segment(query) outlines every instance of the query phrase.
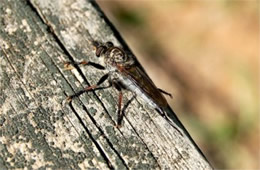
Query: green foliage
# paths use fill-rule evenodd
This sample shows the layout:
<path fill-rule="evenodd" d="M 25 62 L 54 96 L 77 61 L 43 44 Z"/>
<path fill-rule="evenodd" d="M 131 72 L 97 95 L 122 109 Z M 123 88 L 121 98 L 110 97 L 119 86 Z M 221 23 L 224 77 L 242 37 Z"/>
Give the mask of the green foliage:
<path fill-rule="evenodd" d="M 119 8 L 116 13 L 116 16 L 119 21 L 124 24 L 136 26 L 140 26 L 144 23 L 144 19 L 139 13 L 135 11 L 131 11 L 124 8 Z"/>

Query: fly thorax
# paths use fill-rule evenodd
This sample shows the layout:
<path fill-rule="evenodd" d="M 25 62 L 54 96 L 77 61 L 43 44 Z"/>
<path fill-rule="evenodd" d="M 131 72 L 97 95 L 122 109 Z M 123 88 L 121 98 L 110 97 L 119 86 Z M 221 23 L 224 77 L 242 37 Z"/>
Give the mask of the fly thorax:
<path fill-rule="evenodd" d="M 119 66 L 126 67 L 124 66 L 129 66 L 133 64 L 134 64 L 134 60 L 133 55 L 132 55 L 129 53 L 127 53 L 120 48 L 116 47 L 113 46 L 113 47 L 108 48 L 103 55 L 104 57 L 105 64 L 107 69 L 111 71 L 118 67 Z"/>
<path fill-rule="evenodd" d="M 127 61 L 128 58 L 126 54 L 121 49 L 116 47 L 112 47 L 111 49 L 107 51 L 107 54 L 109 59 L 112 65 L 113 64 L 121 64 Z"/>

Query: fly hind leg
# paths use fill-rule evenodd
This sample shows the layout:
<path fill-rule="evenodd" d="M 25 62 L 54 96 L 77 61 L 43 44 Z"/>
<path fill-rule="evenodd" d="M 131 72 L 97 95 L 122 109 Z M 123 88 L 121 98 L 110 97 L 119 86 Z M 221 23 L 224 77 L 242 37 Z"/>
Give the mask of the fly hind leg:
<path fill-rule="evenodd" d="M 168 97 L 172 98 L 172 94 L 165 91 L 159 88 L 158 89 L 159 91 L 164 94 L 170 96 Z"/>

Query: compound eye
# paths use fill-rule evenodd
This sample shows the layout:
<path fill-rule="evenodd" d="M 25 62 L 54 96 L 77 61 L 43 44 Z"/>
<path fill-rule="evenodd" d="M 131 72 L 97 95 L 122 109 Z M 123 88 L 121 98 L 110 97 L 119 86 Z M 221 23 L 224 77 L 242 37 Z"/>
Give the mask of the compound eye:
<path fill-rule="evenodd" d="M 96 52 L 96 56 L 99 57 L 100 57 L 101 54 L 104 53 L 107 48 L 108 47 L 103 46 L 99 46 L 98 48 L 97 46 Z"/>
<path fill-rule="evenodd" d="M 105 46 L 109 48 L 114 46 L 112 42 L 109 41 L 105 43 Z"/>
<path fill-rule="evenodd" d="M 96 41 L 91 41 L 91 43 L 95 49 L 99 47 L 100 45 L 101 44 Z"/>

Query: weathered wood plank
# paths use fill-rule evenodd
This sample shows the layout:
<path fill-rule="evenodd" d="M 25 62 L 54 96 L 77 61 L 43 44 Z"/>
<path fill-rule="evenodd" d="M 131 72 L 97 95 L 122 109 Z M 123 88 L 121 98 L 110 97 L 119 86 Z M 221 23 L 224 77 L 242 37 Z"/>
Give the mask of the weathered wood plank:
<path fill-rule="evenodd" d="M 0 34 L 0 78 L 1 82 L 0 109 L 0 167 L 11 168 L 51 168 L 86 169 L 90 168 L 105 169 L 130 169 L 212 169 L 187 136 L 182 136 L 155 111 L 138 98 L 131 103 L 127 109 L 122 128 L 118 129 L 114 127 L 117 117 L 116 111 L 118 92 L 112 88 L 84 94 L 74 100 L 71 105 L 64 103 L 66 96 L 73 94 L 91 84 L 95 84 L 106 71 L 100 71 L 90 67 L 83 67 L 69 71 L 64 70 L 63 63 L 70 60 L 80 61 L 84 59 L 99 62 L 95 56 L 89 42 L 93 39 L 103 42 L 112 41 L 118 45 L 122 45 L 120 39 L 111 29 L 94 3 L 83 0 L 72 1 L 66 0 L 53 1 L 49 0 L 43 0 L 19 1 L 11 0 L 0 3 L 0 21 L 1 25 Z M 124 103 L 133 96 L 128 91 L 124 96 Z"/>

